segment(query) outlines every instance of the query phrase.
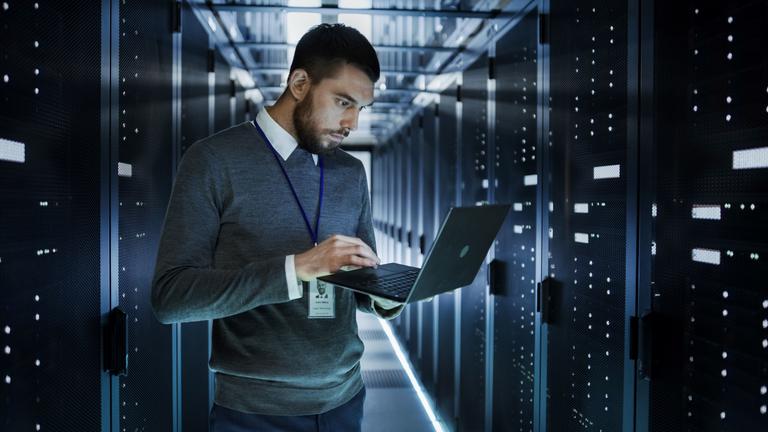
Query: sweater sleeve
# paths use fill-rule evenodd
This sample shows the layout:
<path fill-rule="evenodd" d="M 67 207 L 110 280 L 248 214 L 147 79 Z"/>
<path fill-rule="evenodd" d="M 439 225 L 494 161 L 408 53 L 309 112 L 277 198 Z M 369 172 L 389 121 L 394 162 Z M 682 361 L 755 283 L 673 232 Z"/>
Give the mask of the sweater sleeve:
<path fill-rule="evenodd" d="M 218 239 L 222 200 L 226 186 L 222 170 L 214 164 L 215 159 L 203 140 L 190 146 L 180 162 L 163 224 L 151 290 L 151 304 L 155 315 L 161 323 L 171 323 L 209 320 L 235 315 L 262 305 L 289 301 L 289 291 L 286 278 L 286 256 L 277 256 L 250 263 L 239 269 L 216 269 L 212 267 L 215 247 Z"/>
<path fill-rule="evenodd" d="M 371 208 L 366 175 L 361 162 L 360 167 L 360 189 L 362 193 L 361 201 L 362 207 L 359 217 L 358 226 L 356 236 L 365 242 L 377 254 L 373 226 Z M 404 304 L 392 309 L 383 309 L 368 295 L 355 292 L 358 310 L 368 313 L 371 313 L 381 318 L 388 319 L 392 319 L 398 316 L 404 308 Z"/>

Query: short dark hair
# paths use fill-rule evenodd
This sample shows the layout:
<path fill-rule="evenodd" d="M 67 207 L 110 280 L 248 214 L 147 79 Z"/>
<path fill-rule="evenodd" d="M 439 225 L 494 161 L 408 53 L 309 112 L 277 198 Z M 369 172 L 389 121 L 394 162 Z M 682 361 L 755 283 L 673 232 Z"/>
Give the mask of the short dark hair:
<path fill-rule="evenodd" d="M 306 70 L 311 80 L 317 83 L 326 78 L 334 76 L 340 66 L 347 62 L 363 71 L 374 83 L 378 81 L 380 76 L 380 67 L 376 52 L 368 40 L 357 30 L 343 24 L 330 24 L 324 23 L 313 27 L 301 37 L 297 45 L 289 74 L 298 68 Z"/>

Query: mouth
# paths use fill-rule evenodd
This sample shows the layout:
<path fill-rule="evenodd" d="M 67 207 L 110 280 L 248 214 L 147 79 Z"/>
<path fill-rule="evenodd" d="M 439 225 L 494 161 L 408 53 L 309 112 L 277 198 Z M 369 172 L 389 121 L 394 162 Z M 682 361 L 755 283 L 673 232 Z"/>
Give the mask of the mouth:
<path fill-rule="evenodd" d="M 333 141 L 337 142 L 341 142 L 345 137 L 343 135 L 334 133 L 329 134 L 329 135 Z"/>

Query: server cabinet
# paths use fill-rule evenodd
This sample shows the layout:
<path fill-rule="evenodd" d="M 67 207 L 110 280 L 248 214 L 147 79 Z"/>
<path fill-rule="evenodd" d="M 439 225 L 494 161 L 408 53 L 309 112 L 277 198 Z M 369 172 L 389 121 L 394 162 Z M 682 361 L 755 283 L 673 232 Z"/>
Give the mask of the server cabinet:
<path fill-rule="evenodd" d="M 412 126 L 409 124 L 402 132 L 400 136 L 400 141 L 394 144 L 400 146 L 400 167 L 403 181 L 401 185 L 402 200 L 401 205 L 401 229 L 400 236 L 401 260 L 400 262 L 407 265 L 411 265 L 411 255 L 410 240 L 412 225 L 412 220 L 411 215 L 413 212 L 412 206 L 413 200 L 413 176 L 412 167 L 413 163 L 411 150 L 413 146 L 412 131 Z"/>
<path fill-rule="evenodd" d="M 110 14 L 102 14 L 101 2 L 44 3 L 35 8 L 31 2 L 13 2 L 0 9 L 0 109 L 0 267 L 0 348 L 0 429 L 7 431 L 26 430 L 97 431 L 108 418 L 110 406 L 102 403 L 109 395 L 109 378 L 102 370 L 100 321 L 109 308 L 109 243 L 100 233 L 109 230 L 108 208 L 100 208 L 101 196 L 109 191 L 100 189 L 102 176 L 117 176 L 117 167 L 104 165 L 102 158 L 109 156 L 102 133 L 109 124 L 109 107 L 104 102 L 101 86 L 110 84 L 108 74 L 102 83 L 101 67 L 109 62 L 109 46 L 102 47 L 101 24 Z"/>
<path fill-rule="evenodd" d="M 232 126 L 246 121 L 246 106 L 247 102 L 245 98 L 245 89 L 235 80 L 232 85 L 234 86 L 234 103 L 235 107 L 234 110 L 233 115 Z"/>
<path fill-rule="evenodd" d="M 392 145 L 393 147 L 393 174 L 395 178 L 394 187 L 394 216 L 395 258 L 396 262 L 403 263 L 404 259 L 403 249 L 402 245 L 404 220 L 404 208 L 406 180 L 404 170 L 403 143 L 402 130 L 394 136 Z"/>
<path fill-rule="evenodd" d="M 718 430 L 727 431 L 768 430 L 768 339 L 768 297 L 762 277 L 766 274 L 768 181 L 768 66 L 764 48 L 768 42 L 768 6 L 765 1 L 717 2 L 688 1 L 667 5 L 656 4 L 653 15 L 655 36 L 652 76 L 656 97 L 647 113 L 654 123 L 654 133 L 646 136 L 649 152 L 644 152 L 641 188 L 646 198 L 640 211 L 650 229 L 641 231 L 642 270 L 641 331 L 643 344 L 638 377 L 641 391 L 647 392 L 649 402 L 638 407 L 638 430 L 671 431 Z"/>
<path fill-rule="evenodd" d="M 408 191 L 408 149 L 407 134 L 402 130 L 395 134 L 392 145 L 394 154 L 393 163 L 393 171 L 395 178 L 394 202 L 395 218 L 395 226 L 394 230 L 395 242 L 395 256 L 396 262 L 405 264 L 406 256 L 405 251 L 407 247 L 405 240 L 407 229 L 408 220 L 407 215 L 407 208 L 409 203 L 407 191 Z M 407 342 L 408 338 L 407 330 L 409 322 L 407 319 L 408 314 L 406 309 L 396 318 L 395 323 L 396 330 L 402 341 Z"/>
<path fill-rule="evenodd" d="M 437 363 L 435 393 L 436 406 L 441 418 L 451 427 L 455 426 L 455 418 L 457 411 L 457 403 L 456 350 L 456 295 L 452 292 L 438 296 L 438 324 Z M 457 167 L 458 163 L 457 110 L 457 85 L 452 85 L 441 94 L 438 109 L 439 132 L 440 140 L 436 143 L 438 156 L 436 168 L 437 188 L 436 196 L 438 200 L 437 210 L 441 221 L 447 214 L 449 209 L 457 204 Z"/>
<path fill-rule="evenodd" d="M 422 132 L 421 113 L 419 112 L 411 119 L 409 140 L 410 144 L 409 164 L 410 190 L 411 198 L 409 203 L 410 211 L 410 226 L 408 231 L 407 246 L 409 248 L 410 260 L 407 264 L 413 266 L 420 266 L 421 262 L 419 243 L 420 236 L 422 236 L 421 223 L 423 200 L 422 173 L 423 167 L 422 144 Z M 409 327 L 408 332 L 410 336 L 408 347 L 410 360 L 414 367 L 418 368 L 421 351 L 422 338 L 421 317 L 421 302 L 407 305 L 409 317 Z"/>
<path fill-rule="evenodd" d="M 156 258 L 157 245 L 172 184 L 172 80 L 171 3 L 139 1 L 120 5 L 119 84 L 119 129 L 113 132 L 119 137 L 118 219 L 119 251 L 118 289 L 120 305 L 127 313 L 130 366 L 128 375 L 120 377 L 119 392 L 119 429 L 134 430 L 151 427 L 170 431 L 173 419 L 171 344 L 171 327 L 160 324 L 155 318 L 150 305 L 151 278 Z"/>
<path fill-rule="evenodd" d="M 396 232 L 396 197 L 397 191 L 396 187 L 398 181 L 395 170 L 395 153 L 393 150 L 391 140 L 388 145 L 386 161 L 387 161 L 387 176 L 388 180 L 387 197 L 387 226 L 389 249 L 389 261 L 396 261 L 397 257 L 396 250 L 397 241 L 395 236 Z"/>
<path fill-rule="evenodd" d="M 214 69 L 215 76 L 214 83 L 214 132 L 218 132 L 232 126 L 231 98 L 234 96 L 232 88 L 234 84 L 230 78 L 231 68 L 218 49 L 215 54 Z"/>
<path fill-rule="evenodd" d="M 460 380 L 459 386 L 460 400 L 457 427 L 461 430 L 483 430 L 485 422 L 486 354 L 486 299 L 487 295 L 486 280 L 486 266 L 482 265 L 473 284 L 460 290 L 461 299 L 459 360 Z M 463 85 L 461 91 L 462 105 L 461 122 L 462 126 L 460 154 L 461 180 L 461 204 L 465 206 L 478 205 L 488 201 L 487 135 L 488 131 L 487 116 L 489 67 L 487 54 L 483 54 L 463 73 Z"/>
<path fill-rule="evenodd" d="M 209 117 L 210 94 L 209 81 L 209 36 L 187 2 L 183 3 L 181 29 L 181 137 L 179 161 L 191 144 L 209 135 L 212 129 L 212 121 Z M 208 369 L 209 349 L 209 321 L 185 323 L 179 325 L 181 348 L 181 374 L 182 390 L 180 394 L 181 402 L 181 426 L 183 431 L 207 430 L 212 377 Z"/>
<path fill-rule="evenodd" d="M 196 141 L 210 135 L 209 120 L 209 56 L 209 36 L 195 15 L 188 3 L 184 3 L 182 11 L 181 35 L 181 147 L 179 152 L 180 158 L 184 154 L 187 148 Z"/>
<path fill-rule="evenodd" d="M 537 194 L 538 165 L 537 102 L 538 79 L 537 74 L 538 10 L 532 10 L 514 28 L 496 43 L 496 71 L 495 160 L 490 162 L 495 164 L 494 176 L 495 202 L 512 204 L 510 215 L 497 236 L 495 247 L 496 270 L 491 280 L 494 305 L 494 331 L 493 338 L 494 374 L 492 431 L 533 431 L 535 375 L 534 377 L 536 260 L 537 232 L 540 228 L 537 219 L 537 207 L 540 203 Z"/>
<path fill-rule="evenodd" d="M 394 144 L 400 147 L 399 171 L 402 177 L 401 187 L 400 191 L 401 195 L 401 205 L 400 209 L 401 215 L 401 226 L 399 234 L 400 240 L 400 254 L 401 258 L 400 263 L 410 265 L 411 263 L 411 252 L 410 241 L 412 222 L 411 215 L 413 211 L 412 206 L 413 187 L 412 166 L 413 162 L 411 150 L 413 145 L 412 134 L 412 125 L 409 123 L 399 134 L 400 140 Z M 406 347 L 410 347 L 412 335 L 411 332 L 411 309 L 409 304 L 402 313 L 399 330 Z"/>
<path fill-rule="evenodd" d="M 425 255 L 431 246 L 435 236 L 435 221 L 436 199 L 435 192 L 436 144 L 436 114 L 437 106 L 433 104 L 426 107 L 423 112 L 421 121 L 423 134 L 422 151 L 420 158 L 421 169 L 420 170 L 422 195 L 421 204 L 422 220 L 421 224 L 422 230 L 419 240 L 420 252 Z M 422 383 L 429 392 L 434 393 L 435 373 L 435 330 L 436 304 L 434 299 L 433 301 L 422 304 L 420 313 L 421 319 L 421 356 L 417 366 L 420 372 Z"/>
<path fill-rule="evenodd" d="M 626 233 L 628 203 L 636 199 L 636 190 L 628 190 L 627 123 L 636 120 L 627 118 L 628 29 L 627 2 L 616 3 L 552 1 L 550 84 L 551 136 L 548 142 L 548 224 L 549 256 L 547 267 L 548 279 L 543 283 L 542 312 L 549 316 L 545 341 L 547 353 L 542 359 L 546 364 L 546 397 L 546 430 L 622 430 L 625 420 L 631 422 L 633 401 L 624 393 L 634 383 L 625 381 L 626 352 L 625 327 L 625 302 L 634 301 L 634 280 L 626 279 L 628 242 Z"/>
<path fill-rule="evenodd" d="M 377 203 L 371 203 L 378 208 L 379 218 L 379 226 L 381 241 L 376 247 L 381 251 L 380 256 L 383 262 L 392 262 L 391 240 L 389 228 L 391 221 L 389 217 L 391 210 L 390 194 L 391 188 L 390 154 L 386 145 L 381 150 L 379 155 L 380 169 L 379 174 L 375 177 L 379 180 L 375 182 L 380 191 L 381 196 Z"/>
<path fill-rule="evenodd" d="M 372 153 L 371 161 L 372 171 L 371 175 L 372 179 L 371 190 L 371 207 L 375 241 L 376 247 L 375 251 L 381 259 L 386 260 L 384 241 L 382 237 L 381 221 L 383 219 L 380 214 L 383 201 L 382 198 L 382 185 L 385 181 L 385 176 L 382 172 L 382 153 L 380 149 L 375 149 Z"/>

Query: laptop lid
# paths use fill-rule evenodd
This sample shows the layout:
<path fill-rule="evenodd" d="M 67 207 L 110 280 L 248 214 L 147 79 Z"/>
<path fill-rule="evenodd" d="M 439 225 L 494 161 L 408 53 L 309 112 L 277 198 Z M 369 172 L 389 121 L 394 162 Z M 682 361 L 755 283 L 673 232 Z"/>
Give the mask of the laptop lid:
<path fill-rule="evenodd" d="M 511 205 L 484 205 L 472 207 L 454 207 L 450 209 L 426 257 L 418 277 L 406 303 L 414 302 L 461 287 L 469 285 L 473 282 L 486 255 L 503 223 Z"/>

